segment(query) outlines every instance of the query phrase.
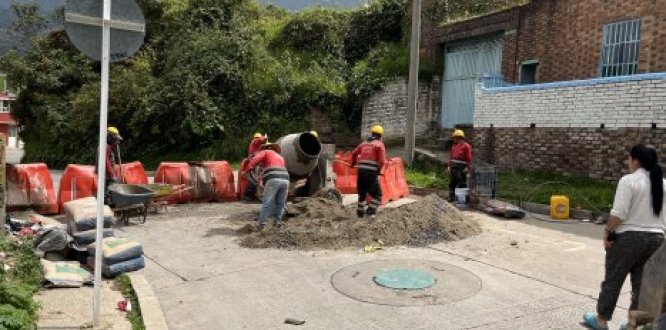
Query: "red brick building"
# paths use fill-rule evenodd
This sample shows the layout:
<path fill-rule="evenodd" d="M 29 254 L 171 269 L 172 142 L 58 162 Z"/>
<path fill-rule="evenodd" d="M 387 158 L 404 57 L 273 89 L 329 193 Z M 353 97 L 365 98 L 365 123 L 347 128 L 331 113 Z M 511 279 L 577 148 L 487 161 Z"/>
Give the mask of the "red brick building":
<path fill-rule="evenodd" d="M 462 124 L 472 124 L 474 109 L 474 87 L 483 76 L 512 83 L 525 84 L 619 76 L 666 71 L 666 0 L 533 0 L 524 5 L 452 24 L 444 24 L 436 20 L 425 20 L 422 35 L 422 52 L 442 73 L 441 107 L 438 121 L 440 127 L 447 128 Z M 434 0 L 423 0 L 424 13 L 439 3 Z"/>

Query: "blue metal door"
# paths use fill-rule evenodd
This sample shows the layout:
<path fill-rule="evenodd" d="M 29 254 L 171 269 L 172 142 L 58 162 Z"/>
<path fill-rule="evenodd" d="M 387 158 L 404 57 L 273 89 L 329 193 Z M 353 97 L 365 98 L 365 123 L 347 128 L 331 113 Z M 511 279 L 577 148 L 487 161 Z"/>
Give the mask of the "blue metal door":
<path fill-rule="evenodd" d="M 467 41 L 448 46 L 444 58 L 443 87 L 441 104 L 440 125 L 444 128 L 452 128 L 459 124 L 473 124 L 474 112 L 474 97 L 476 85 L 484 75 L 500 75 L 502 58 L 502 40 L 500 36 L 486 39 Z"/>

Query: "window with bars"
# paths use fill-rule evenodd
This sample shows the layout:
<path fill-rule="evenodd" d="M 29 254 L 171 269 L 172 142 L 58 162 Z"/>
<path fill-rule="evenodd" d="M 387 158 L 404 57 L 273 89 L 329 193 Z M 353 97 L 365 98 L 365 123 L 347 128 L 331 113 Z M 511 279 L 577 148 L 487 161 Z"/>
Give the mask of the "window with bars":
<path fill-rule="evenodd" d="M 640 39 L 641 20 L 637 19 L 604 25 L 602 44 L 602 53 L 600 67 L 600 76 L 605 77 L 632 75 L 638 73 L 638 58 Z"/>

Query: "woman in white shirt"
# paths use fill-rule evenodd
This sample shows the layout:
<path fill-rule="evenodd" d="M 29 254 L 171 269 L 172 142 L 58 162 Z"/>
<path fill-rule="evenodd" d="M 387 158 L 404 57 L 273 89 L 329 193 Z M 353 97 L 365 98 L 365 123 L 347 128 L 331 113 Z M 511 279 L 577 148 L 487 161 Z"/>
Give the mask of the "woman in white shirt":
<path fill-rule="evenodd" d="M 597 314 L 587 313 L 584 317 L 585 322 L 590 328 L 599 330 L 608 329 L 607 323 L 612 317 L 623 284 L 627 276 L 631 274 L 632 294 L 630 310 L 635 310 L 638 306 L 640 289 L 644 265 L 663 242 L 666 229 L 666 215 L 664 198 L 665 182 L 662 169 L 659 165 L 657 153 L 654 148 L 642 145 L 638 145 L 631 148 L 628 166 L 631 174 L 626 175 L 619 181 L 610 218 L 608 222 L 604 236 L 604 243 L 606 250 L 605 278 L 602 284 L 597 306 Z"/>

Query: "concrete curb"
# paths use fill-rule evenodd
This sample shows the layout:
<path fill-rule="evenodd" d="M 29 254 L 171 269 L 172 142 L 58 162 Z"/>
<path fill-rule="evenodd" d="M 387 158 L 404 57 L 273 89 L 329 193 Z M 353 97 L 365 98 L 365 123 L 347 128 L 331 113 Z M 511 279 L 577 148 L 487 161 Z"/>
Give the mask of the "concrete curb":
<path fill-rule="evenodd" d="M 169 330 L 162 310 L 158 300 L 150 284 L 143 275 L 135 273 L 129 273 L 128 275 L 138 299 L 144 324 L 147 330 Z"/>

